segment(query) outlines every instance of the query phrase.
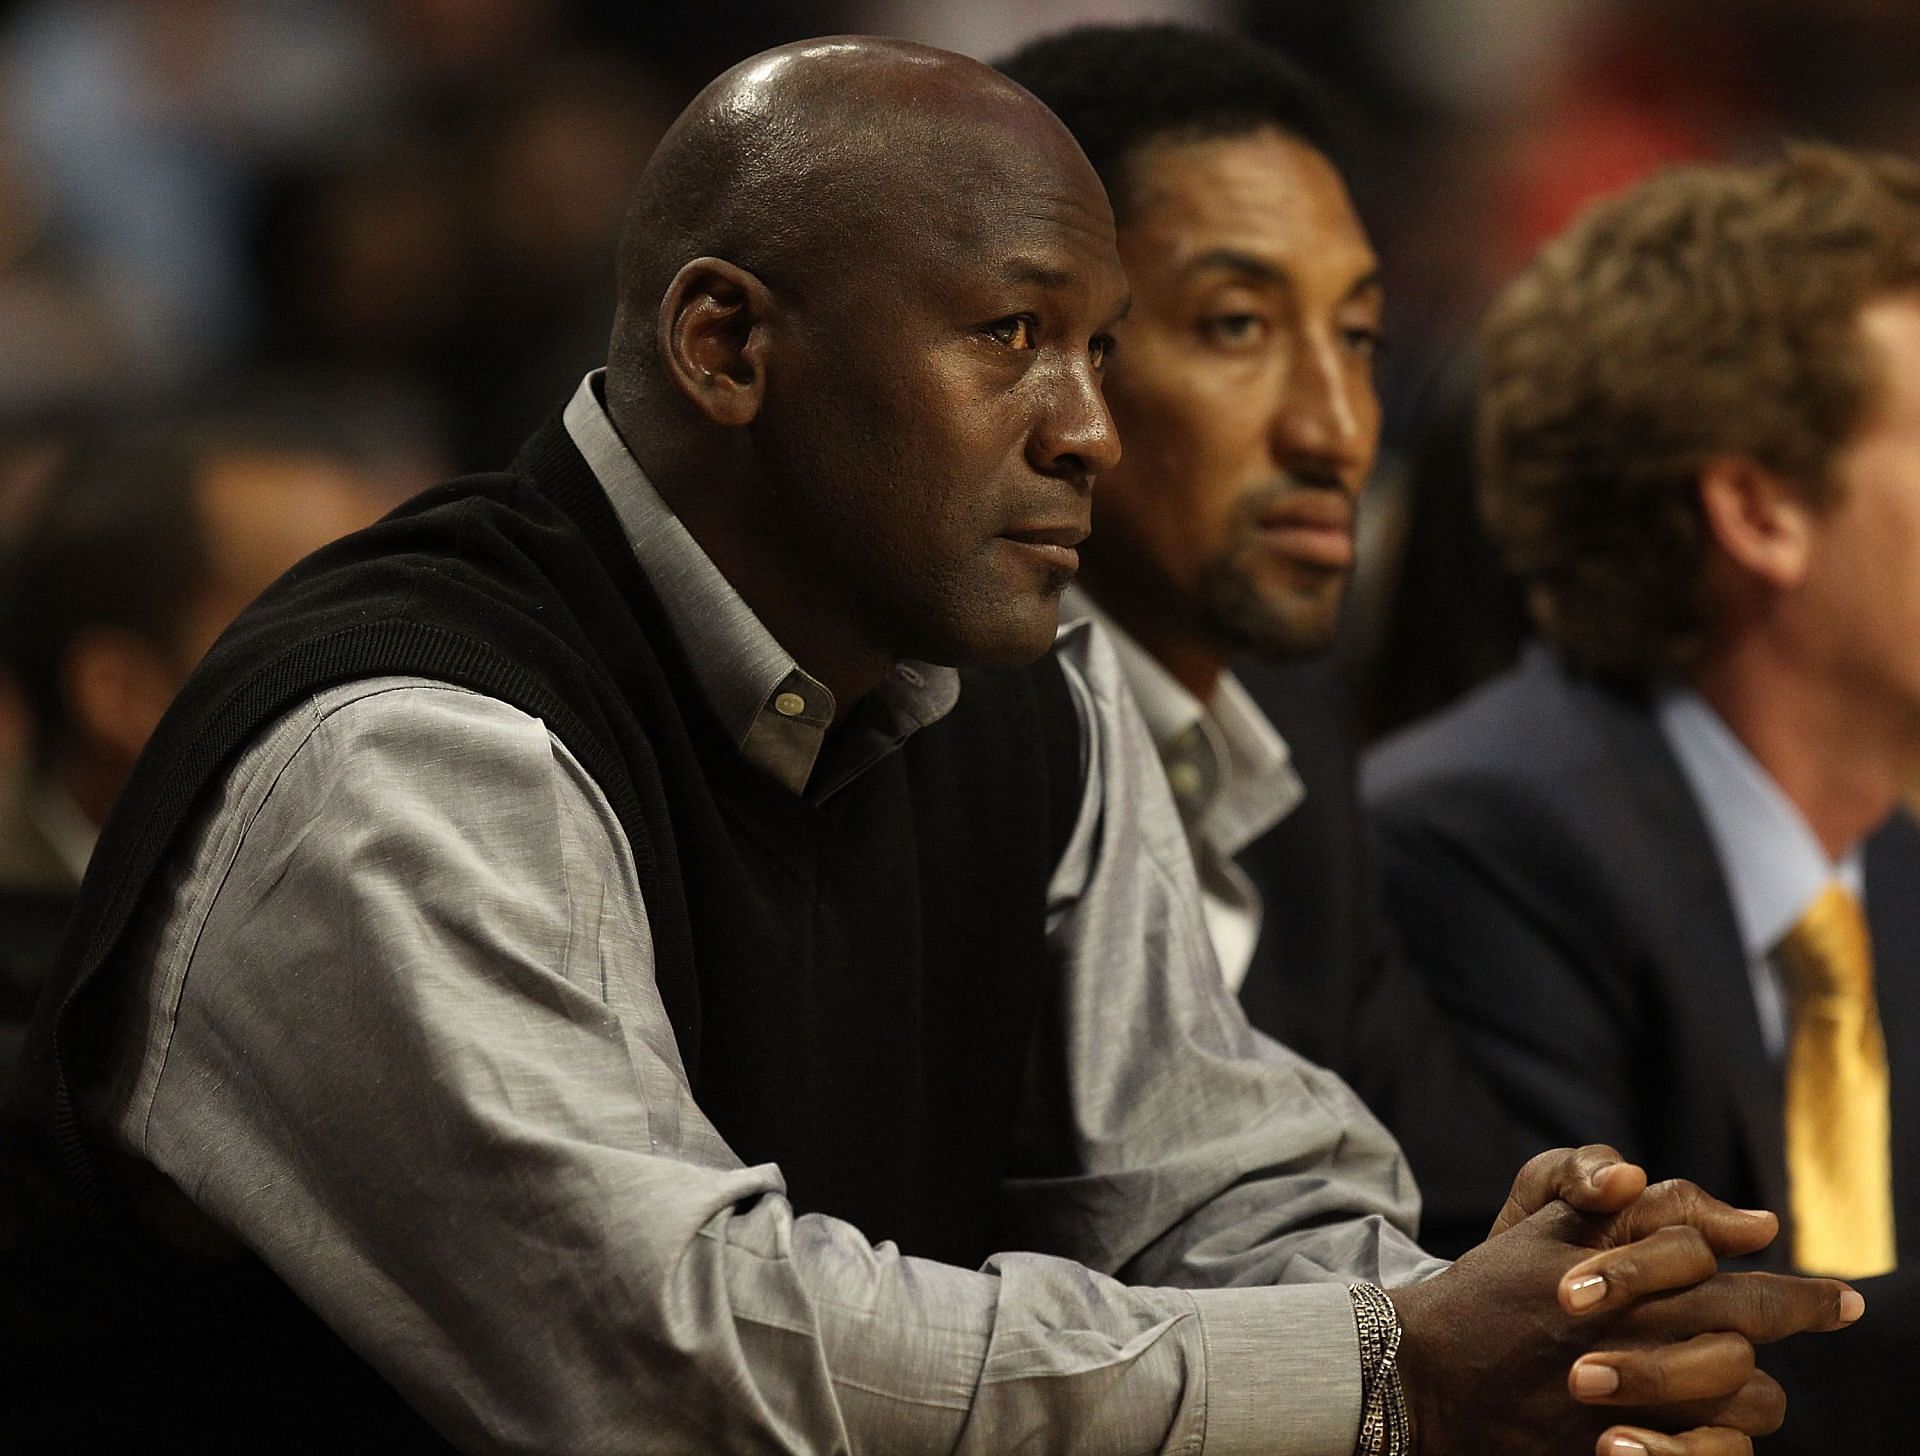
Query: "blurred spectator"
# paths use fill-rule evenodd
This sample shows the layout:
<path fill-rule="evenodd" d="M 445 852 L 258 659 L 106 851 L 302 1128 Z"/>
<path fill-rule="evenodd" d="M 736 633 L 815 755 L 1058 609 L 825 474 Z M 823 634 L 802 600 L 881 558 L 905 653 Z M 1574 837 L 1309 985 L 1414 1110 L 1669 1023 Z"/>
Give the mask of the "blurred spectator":
<path fill-rule="evenodd" d="M 45 190 L 53 241 L 109 324 L 114 344 L 124 355 L 122 386 L 164 387 L 195 381 L 236 357 L 248 338 L 252 292 L 243 254 L 253 173 L 269 161 L 321 149 L 378 118 L 381 67 L 352 6 L 306 0 L 44 0 L 23 8 L 0 41 L 5 68 L 4 118 L 20 154 Z"/>
<path fill-rule="evenodd" d="M 717 71 L 770 46 L 808 37 L 859 31 L 862 27 L 889 35 L 909 33 L 893 19 L 901 11 L 938 9 L 930 0 L 901 0 L 878 7 L 864 7 L 855 0 L 704 0 L 698 5 L 645 5 L 626 0 L 568 0 L 576 40 L 599 51 L 622 54 L 645 62 L 676 82 L 671 110 L 676 112 Z M 876 9 L 876 20 L 867 25 L 862 11 Z"/>
<path fill-rule="evenodd" d="M 263 223 L 261 272 L 270 302 L 271 327 L 264 340 L 267 357 L 283 368 L 318 359 L 339 370 L 401 375 L 428 382 L 440 392 L 456 396 L 463 385 L 456 342 L 475 302 L 467 170 L 453 143 L 410 134 L 283 181 Z"/>
<path fill-rule="evenodd" d="M 634 65 L 569 55 L 537 70 L 520 85 L 479 153 L 475 190 L 476 292 L 470 325 L 473 406 L 458 423 L 462 458 L 475 468 L 499 468 L 575 383 L 583 367 L 602 357 L 613 321 L 609 285 L 614 269 L 613 245 L 632 187 L 673 115 L 661 83 Z"/>
<path fill-rule="evenodd" d="M 31 765 L 0 819 L 0 1069 L 11 1059 L 11 1041 L 53 950 L 97 833 L 147 738 L 187 673 L 241 608 L 297 559 L 379 515 L 393 498 L 353 462 L 323 453 L 281 430 L 247 421 L 140 430 L 71 451 L 37 482 L 10 547 L 0 619 L 0 650 L 18 685 L 31 727 Z"/>
<path fill-rule="evenodd" d="M 380 33 L 408 77 L 417 104 L 438 102 L 462 108 L 485 105 L 492 88 L 561 43 L 565 6 L 558 0 L 375 0 Z"/>
<path fill-rule="evenodd" d="M 53 246 L 49 224 L 51 203 L 43 174 L 29 165 L 19 148 L 0 106 L 0 409 L 16 414 L 102 388 L 127 372 L 125 353 L 101 300 L 89 290 L 84 273 Z M 8 75 L 0 66 L 0 88 Z"/>
<path fill-rule="evenodd" d="M 308 176 L 284 178 L 263 227 L 259 252 L 276 325 L 267 345 L 277 363 L 324 359 L 337 369 L 368 370 L 421 380 L 444 402 L 460 467 L 500 468 L 584 367 L 603 356 L 612 319 L 607 286 L 614 269 L 611 247 L 629 192 L 667 121 L 661 84 L 637 66 L 562 55 L 496 86 L 488 113 L 465 129 L 440 127 L 404 133 Z"/>
<path fill-rule="evenodd" d="M 74 422 L 57 414 L 24 414 L 0 428 L 0 556 L 16 542 L 41 503 L 47 483 L 63 465 L 75 433 Z M 31 755 L 31 724 L 23 696 L 10 668 L 0 662 L 0 805 L 14 805 L 22 793 Z M 7 844 L 0 842 L 0 887 L 32 878 L 29 865 L 17 863 Z"/>
<path fill-rule="evenodd" d="M 940 47 L 983 58 L 1007 51 L 1044 33 L 1055 32 L 1080 24 L 1161 21 L 1219 25 L 1228 20 L 1229 6 L 1222 0 L 1050 0 L 1043 5 L 1030 0 L 978 0 L 963 6 L 930 3 L 926 0 L 866 0 L 849 6 L 851 28 L 901 35 Z"/>
<path fill-rule="evenodd" d="M 4 614 L 4 649 L 31 711 L 37 782 L 24 832 L 37 846 L 41 883 L 77 883 L 96 828 L 178 684 L 240 608 L 302 555 L 380 515 L 393 499 L 357 466 L 289 440 L 270 427 L 220 424 L 140 431 L 76 449 L 46 484 L 11 548 Z"/>
<path fill-rule="evenodd" d="M 308 367 L 283 374 L 264 369 L 221 389 L 200 412 L 214 419 L 244 422 L 244 433 L 292 452 L 341 461 L 367 480 L 392 504 L 450 477 L 453 471 L 442 414 L 432 393 L 407 376 Z"/>

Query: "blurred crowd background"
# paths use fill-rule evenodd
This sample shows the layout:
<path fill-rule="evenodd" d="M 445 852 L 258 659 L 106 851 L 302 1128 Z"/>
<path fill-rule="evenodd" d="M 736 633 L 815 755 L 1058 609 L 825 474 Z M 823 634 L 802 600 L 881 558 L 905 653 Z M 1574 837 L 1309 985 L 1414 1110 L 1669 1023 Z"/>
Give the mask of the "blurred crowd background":
<path fill-rule="evenodd" d="M 1351 177 L 1386 264 L 1390 340 L 1381 365 L 1389 444 L 1365 514 L 1360 580 L 1337 667 L 1367 732 L 1434 706 L 1504 660 L 1520 630 L 1519 607 L 1473 527 L 1467 418 L 1473 321 L 1503 277 L 1588 201 L 1677 160 L 1768 155 L 1793 136 L 1920 151 L 1920 6 L 1906 0 L 1188 0 L 1182 4 L 1087 0 L 708 0 L 688 5 L 609 0 L 16 0 L 0 4 L 0 540 L 30 515 L 76 441 L 184 414 L 269 419 L 352 466 L 390 500 L 458 469 L 498 466 L 600 357 L 611 308 L 611 244 L 628 190 L 665 123 L 707 78 L 746 53 L 799 36 L 857 29 L 912 36 L 991 59 L 1034 34 L 1081 20 L 1173 17 L 1244 30 L 1284 49 L 1340 91 L 1354 132 Z M 0 709 L 0 763 L 20 759 L 28 732 L 17 706 Z"/>

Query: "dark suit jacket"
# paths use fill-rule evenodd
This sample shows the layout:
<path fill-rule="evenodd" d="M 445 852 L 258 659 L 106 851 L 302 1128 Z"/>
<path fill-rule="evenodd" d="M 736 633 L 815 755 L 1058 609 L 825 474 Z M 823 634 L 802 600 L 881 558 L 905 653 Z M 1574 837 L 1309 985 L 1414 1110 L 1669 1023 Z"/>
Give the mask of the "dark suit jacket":
<path fill-rule="evenodd" d="M 1421 1242 L 1436 1253 L 1452 1257 L 1484 1239 L 1493 1218 L 1481 1209 L 1481 1190 L 1497 1185 L 1501 1202 L 1524 1161 L 1545 1145 L 1505 1119 L 1486 1079 L 1435 1006 L 1424 982 L 1404 964 L 1382 915 L 1357 788 L 1357 759 L 1347 691 L 1325 658 L 1300 664 L 1238 666 L 1235 673 L 1286 740 L 1307 796 L 1286 819 L 1236 857 L 1263 897 L 1263 928 L 1239 996 L 1252 1025 L 1343 1076 L 1387 1125 L 1423 1144 L 1459 1118 L 1487 1127 L 1489 1133 L 1450 1161 L 1418 1169 L 1422 1196 Z"/>
<path fill-rule="evenodd" d="M 1368 755 L 1362 780 L 1389 915 L 1412 963 L 1499 1094 L 1506 1120 L 1544 1143 L 1611 1142 L 1657 1177 L 1686 1176 L 1735 1205 L 1787 1211 L 1782 1074 L 1766 1053 L 1730 896 L 1701 811 L 1644 698 L 1577 679 L 1538 647 L 1512 672 Z M 1891 1069 L 1896 1215 L 1902 1264 L 1920 1267 L 1920 827 L 1899 813 L 1865 845 L 1867 902 Z M 1900 1341 L 1901 1365 L 1911 1365 L 1915 1322 L 1907 1272 L 1862 1284 L 1873 1317 L 1845 1336 L 1793 1342 L 1791 1358 L 1859 1349 L 1869 1329 Z M 1482 1134 L 1474 1122 L 1438 1120 L 1402 1133 L 1416 1172 L 1458 1159 Z M 1817 1402 L 1879 1369 L 1862 1355 L 1798 1393 Z M 1507 1191 L 1486 1183 L 1480 1207 L 1491 1215 Z M 1783 1262 L 1792 1238 L 1786 1227 L 1772 1254 Z M 1855 1439 L 1878 1440 L 1879 1425 L 1868 1425 Z"/>
<path fill-rule="evenodd" d="M 1366 981 L 1379 936 L 1368 883 L 1366 837 L 1357 795 L 1357 765 L 1343 687 L 1325 659 L 1282 666 L 1236 665 L 1236 675 L 1285 740 L 1307 794 L 1287 817 L 1235 858 L 1261 892 L 1263 929 L 1241 989 L 1241 1001 L 1254 1025 L 1316 1061 L 1333 1067 L 1348 1056 L 1353 999 Z"/>

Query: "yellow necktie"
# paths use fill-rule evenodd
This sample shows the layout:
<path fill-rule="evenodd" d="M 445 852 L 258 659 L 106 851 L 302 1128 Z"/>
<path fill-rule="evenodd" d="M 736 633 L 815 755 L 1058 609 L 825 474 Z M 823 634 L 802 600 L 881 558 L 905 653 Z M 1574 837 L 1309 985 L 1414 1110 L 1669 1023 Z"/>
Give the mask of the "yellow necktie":
<path fill-rule="evenodd" d="M 1842 886 L 1831 883 L 1781 941 L 1778 953 L 1789 997 L 1791 1029 L 1786 1072 L 1786 1149 L 1794 1232 L 1794 1263 L 1804 1272 L 1848 1278 L 1878 1275 L 1896 1265 L 1890 1153 L 1889 1081 L 1884 1040 L 1874 995 L 1870 935 L 1861 905 Z"/>

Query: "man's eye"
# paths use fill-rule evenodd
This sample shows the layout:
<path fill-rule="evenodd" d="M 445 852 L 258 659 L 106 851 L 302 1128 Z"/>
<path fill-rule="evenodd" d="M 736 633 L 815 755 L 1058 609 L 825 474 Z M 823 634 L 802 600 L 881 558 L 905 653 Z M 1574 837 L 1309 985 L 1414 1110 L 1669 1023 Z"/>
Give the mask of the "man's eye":
<path fill-rule="evenodd" d="M 1104 369 L 1111 359 L 1117 344 L 1112 336 L 1103 334 L 1094 336 L 1089 345 L 1089 355 L 1095 370 Z"/>
<path fill-rule="evenodd" d="M 986 326 L 984 331 L 988 336 L 1004 346 L 1018 350 L 1031 350 L 1034 346 L 1034 320 L 1025 314 L 1000 320 Z"/>
<path fill-rule="evenodd" d="M 1230 348 L 1245 348 L 1264 342 L 1268 331 L 1267 321 L 1263 315 L 1249 312 L 1236 312 L 1217 315 L 1203 319 L 1200 327 L 1203 338 L 1213 345 Z"/>
<path fill-rule="evenodd" d="M 1375 327 L 1353 327 L 1341 330 L 1341 338 L 1347 349 L 1354 354 L 1370 358 L 1383 347 L 1385 340 L 1383 332 Z"/>

